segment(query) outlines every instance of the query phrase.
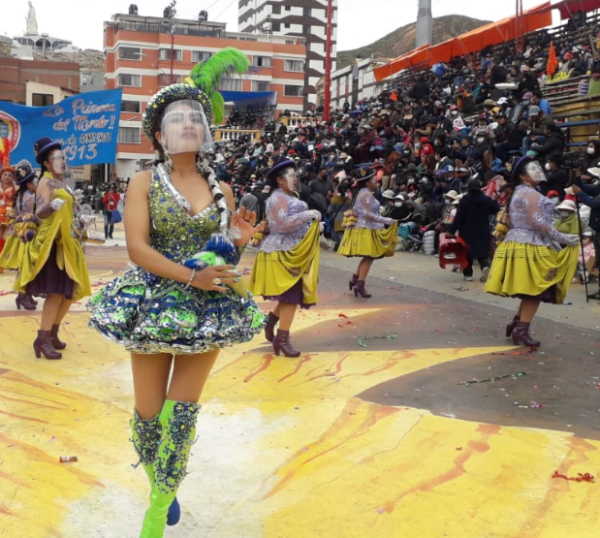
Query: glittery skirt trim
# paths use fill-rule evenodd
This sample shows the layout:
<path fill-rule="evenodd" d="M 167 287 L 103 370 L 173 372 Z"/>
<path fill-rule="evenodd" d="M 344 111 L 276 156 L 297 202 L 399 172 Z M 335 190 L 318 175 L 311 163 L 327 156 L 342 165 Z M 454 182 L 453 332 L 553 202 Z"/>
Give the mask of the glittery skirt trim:
<path fill-rule="evenodd" d="M 250 294 L 245 298 L 233 292 L 219 293 L 189 288 L 174 281 L 160 278 L 138 267 L 114 280 L 92 297 L 88 304 L 91 314 L 89 325 L 108 339 L 135 353 L 148 354 L 160 353 L 183 354 L 201 353 L 249 341 L 262 329 L 265 323 L 265 317 Z"/>

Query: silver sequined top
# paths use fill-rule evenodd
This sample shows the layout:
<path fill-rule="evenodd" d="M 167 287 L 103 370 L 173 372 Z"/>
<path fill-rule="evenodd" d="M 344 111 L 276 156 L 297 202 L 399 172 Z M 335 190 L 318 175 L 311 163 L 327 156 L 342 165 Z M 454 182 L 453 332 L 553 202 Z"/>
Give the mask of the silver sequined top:
<path fill-rule="evenodd" d="M 170 259 L 179 263 L 184 261 L 201 251 L 212 234 L 219 231 L 220 220 L 217 205 L 213 203 L 195 216 L 188 215 L 175 199 L 173 195 L 165 186 L 158 174 L 153 174 L 149 196 L 149 203 L 151 223 L 150 240 L 153 248 Z"/>
<path fill-rule="evenodd" d="M 370 230 L 383 229 L 385 225 L 390 225 L 394 223 L 394 219 L 381 216 L 379 212 L 380 208 L 380 204 L 367 187 L 360 189 L 353 207 L 357 217 L 357 221 L 354 228 L 365 228 Z"/>
<path fill-rule="evenodd" d="M 291 250 L 303 239 L 308 230 L 310 221 L 314 218 L 313 214 L 309 211 L 306 203 L 291 195 L 285 194 L 281 189 L 277 189 L 267 200 L 265 210 L 269 228 L 269 233 L 265 238 L 261 246 L 260 250 L 266 253 Z"/>
<path fill-rule="evenodd" d="M 554 207 L 552 202 L 529 185 L 523 184 L 516 188 L 511 200 L 509 209 L 511 228 L 506 236 L 505 241 L 514 241 L 518 243 L 547 247 L 560 250 L 560 244 L 568 244 L 568 236 L 557 231 L 553 226 L 553 219 Z"/>

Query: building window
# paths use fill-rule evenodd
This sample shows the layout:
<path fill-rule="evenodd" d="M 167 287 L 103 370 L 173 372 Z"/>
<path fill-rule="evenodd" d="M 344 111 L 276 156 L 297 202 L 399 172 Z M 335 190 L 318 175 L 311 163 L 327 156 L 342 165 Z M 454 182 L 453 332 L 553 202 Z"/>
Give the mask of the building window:
<path fill-rule="evenodd" d="M 267 81 L 252 81 L 252 91 L 255 92 L 265 92 L 269 91 L 269 82 Z"/>
<path fill-rule="evenodd" d="M 287 29 L 291 28 L 290 27 L 290 24 L 288 23 L 284 23 L 284 27 Z"/>
<path fill-rule="evenodd" d="M 182 76 L 180 75 L 173 75 L 173 80 L 171 83 L 171 75 L 166 73 L 162 73 L 158 75 L 158 86 L 160 87 L 164 87 L 168 86 L 172 83 L 178 83 L 182 82 Z"/>
<path fill-rule="evenodd" d="M 305 36 L 309 36 L 311 32 L 311 26 L 309 25 L 303 25 L 303 33 Z"/>
<path fill-rule="evenodd" d="M 270 68 L 271 66 L 271 58 L 266 56 L 253 56 L 253 58 L 252 65 L 258 67 L 266 67 Z"/>
<path fill-rule="evenodd" d="M 299 60 L 285 60 L 285 68 L 284 66 L 285 71 L 296 72 L 303 72 L 304 70 L 304 62 Z"/>
<path fill-rule="evenodd" d="M 296 45 L 296 42 L 293 40 L 285 40 L 285 44 L 288 45 Z"/>
<path fill-rule="evenodd" d="M 273 5 L 272 8 L 272 13 L 275 14 L 281 14 L 281 6 L 279 5 Z"/>
<path fill-rule="evenodd" d="M 142 56 L 140 48 L 130 47 L 124 47 L 122 46 L 118 48 L 118 59 L 137 60 L 141 60 Z"/>
<path fill-rule="evenodd" d="M 132 74 L 118 74 L 118 85 L 120 86 L 141 87 L 141 76 Z"/>
<path fill-rule="evenodd" d="M 208 60 L 213 54 L 212 52 L 200 51 L 192 51 L 192 61 L 196 63 Z"/>
<path fill-rule="evenodd" d="M 284 96 L 297 97 L 301 97 L 302 95 L 303 88 L 302 86 L 294 85 L 284 85 Z"/>
<path fill-rule="evenodd" d="M 228 91 L 242 91 L 242 79 L 232 78 L 230 77 L 223 80 L 219 90 Z"/>
<path fill-rule="evenodd" d="M 80 76 L 80 86 L 89 86 L 93 84 L 94 80 L 94 78 L 93 73 L 81 73 Z"/>
<path fill-rule="evenodd" d="M 171 49 L 169 48 L 163 48 L 159 49 L 159 60 L 171 60 Z M 181 61 L 182 53 L 183 52 L 179 49 L 175 49 L 174 52 L 174 61 Z"/>
<path fill-rule="evenodd" d="M 133 144 L 141 144 L 141 129 L 137 127 L 120 127 L 119 130 L 118 143 Z"/>
<path fill-rule="evenodd" d="M 48 94 L 32 93 L 32 106 L 49 106 L 54 104 L 54 97 L 52 94 Z"/>
<path fill-rule="evenodd" d="M 274 32 L 280 32 L 281 28 L 281 24 L 278 22 L 275 22 L 271 23 L 271 30 Z"/>
<path fill-rule="evenodd" d="M 134 113 L 140 113 L 141 109 L 141 105 L 140 101 L 132 101 L 122 100 L 121 105 L 121 111 L 123 112 Z"/>
<path fill-rule="evenodd" d="M 303 16 L 306 17 L 311 17 L 311 8 L 304 7 L 303 10 Z"/>
<path fill-rule="evenodd" d="M 285 7 L 285 11 L 291 11 L 291 6 L 287 5 Z"/>

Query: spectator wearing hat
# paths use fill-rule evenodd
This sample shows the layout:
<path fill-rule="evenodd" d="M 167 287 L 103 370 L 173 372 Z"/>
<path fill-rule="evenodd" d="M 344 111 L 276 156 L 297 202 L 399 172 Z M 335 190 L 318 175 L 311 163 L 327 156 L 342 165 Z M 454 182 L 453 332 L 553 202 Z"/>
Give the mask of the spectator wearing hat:
<path fill-rule="evenodd" d="M 580 227 L 579 215 L 577 213 L 576 203 L 571 200 L 565 200 L 556 206 L 555 210 L 558 214 L 558 218 L 555 224 L 556 230 L 564 234 L 575 234 L 579 237 Z"/>
<path fill-rule="evenodd" d="M 38 335 L 33 345 L 35 354 L 39 358 L 43 354 L 46 359 L 62 359 L 61 350 L 67 347 L 59 338 L 58 334 L 60 325 L 70 308 L 73 301 L 77 301 L 92 294 L 84 255 L 80 242 L 76 239 L 80 234 L 74 219 L 74 200 L 70 190 L 63 179 L 66 169 L 66 161 L 60 142 L 45 137 L 38 140 L 34 146 L 36 162 L 41 165 L 42 176 L 37 187 L 36 204 L 36 216 L 41 220 L 35 237 L 27 245 L 23 252 L 23 260 L 14 285 L 16 291 L 45 298 Z"/>
<path fill-rule="evenodd" d="M 301 353 L 294 348 L 290 340 L 291 327 L 298 307 L 307 308 L 317 303 L 317 297 L 319 238 L 319 227 L 317 223 L 322 219 L 319 211 L 308 208 L 306 203 L 294 196 L 300 186 L 295 161 L 282 157 L 271 168 L 265 176 L 271 188 L 271 194 L 267 201 L 265 211 L 269 232 L 263 241 L 253 267 L 250 286 L 253 293 L 277 302 L 277 306 L 269 315 L 265 329 L 265 337 L 273 346 L 274 353 L 278 355 L 282 352 L 287 357 L 299 357 Z M 278 324 L 277 335 L 274 330 Z"/>
<path fill-rule="evenodd" d="M 459 202 L 455 216 L 448 232 L 452 235 L 459 233 L 461 238 L 468 246 L 467 256 L 468 264 L 463 270 L 463 277 L 468 281 L 473 280 L 473 263 L 476 258 L 482 271 L 480 282 L 486 282 L 489 273 L 490 259 L 491 233 L 489 224 L 492 216 L 496 215 L 501 210 L 498 202 L 487 196 L 482 191 L 482 184 L 478 179 L 473 179 L 468 182 L 467 188 L 468 192 Z"/>
<path fill-rule="evenodd" d="M 24 258 L 23 253 L 27 242 L 31 240 L 36 231 L 38 220 L 35 214 L 36 175 L 33 170 L 29 161 L 23 160 L 16 165 L 14 174 L 16 179 L 15 184 L 18 190 L 14 199 L 14 217 L 8 232 L 6 243 L 4 249 L 0 255 L 0 267 L 18 270 Z M 19 292 L 16 298 L 17 310 L 22 307 L 26 310 L 36 310 L 37 303 L 31 294 Z"/>
<path fill-rule="evenodd" d="M 380 204 L 373 194 L 378 187 L 374 171 L 362 168 L 356 171 L 356 186 L 358 190 L 353 207 L 356 218 L 356 222 L 346 229 L 338 250 L 339 254 L 348 257 L 360 257 L 361 260 L 356 271 L 349 282 L 349 289 L 354 291 L 354 295 L 366 298 L 372 297 L 365 289 L 365 284 L 369 271 L 374 260 L 379 258 L 393 256 L 398 239 L 397 234 L 397 224 L 395 220 L 379 215 Z"/>
<path fill-rule="evenodd" d="M 535 189 L 546 180 L 541 164 L 527 156 L 519 159 L 512 168 L 510 182 L 510 193 L 506 204 L 511 226 L 506 236 L 496 250 L 485 289 L 486 293 L 519 298 L 521 302 L 518 311 L 513 320 L 507 327 L 506 334 L 517 345 L 521 344 L 537 348 L 541 343 L 530 336 L 529 328 L 541 301 L 562 305 L 576 269 L 579 236 L 559 233 L 553 226 L 554 205 Z M 560 250 L 556 244 L 566 244 L 568 248 Z"/>

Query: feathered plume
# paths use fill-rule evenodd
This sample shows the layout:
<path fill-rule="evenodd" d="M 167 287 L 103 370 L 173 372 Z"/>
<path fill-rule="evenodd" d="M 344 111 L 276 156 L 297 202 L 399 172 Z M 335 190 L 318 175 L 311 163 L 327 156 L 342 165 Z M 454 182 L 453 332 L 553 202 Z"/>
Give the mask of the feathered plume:
<path fill-rule="evenodd" d="M 194 86 L 206 93 L 210 99 L 214 117 L 214 123 L 217 124 L 221 122 L 223 118 L 223 110 L 224 100 L 218 90 L 225 75 L 234 71 L 241 74 L 247 71 L 250 66 L 250 62 L 247 56 L 239 50 L 234 48 L 225 48 L 215 54 L 205 61 L 198 63 L 192 70 L 188 79 Z"/>
<path fill-rule="evenodd" d="M 10 143 L 7 137 L 3 138 L 0 138 L 0 169 L 8 167 L 10 164 Z"/>

